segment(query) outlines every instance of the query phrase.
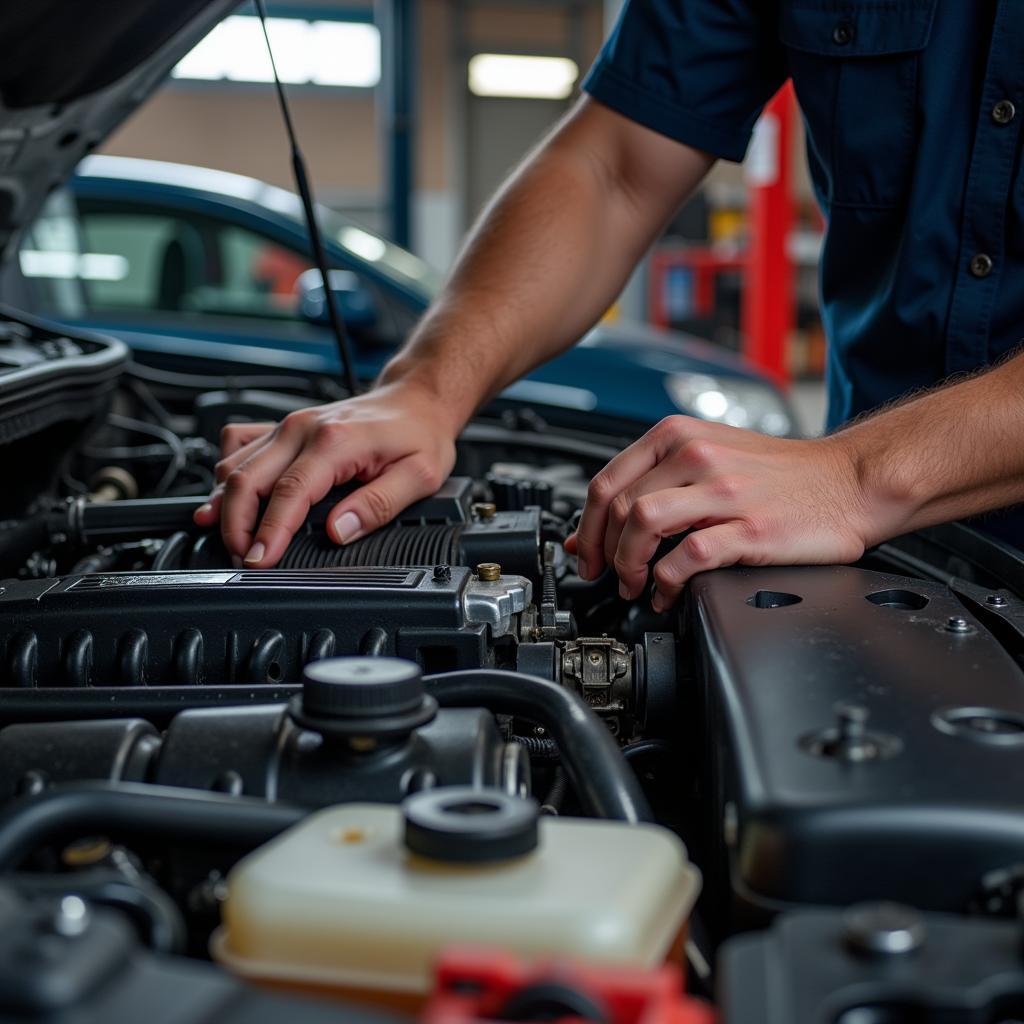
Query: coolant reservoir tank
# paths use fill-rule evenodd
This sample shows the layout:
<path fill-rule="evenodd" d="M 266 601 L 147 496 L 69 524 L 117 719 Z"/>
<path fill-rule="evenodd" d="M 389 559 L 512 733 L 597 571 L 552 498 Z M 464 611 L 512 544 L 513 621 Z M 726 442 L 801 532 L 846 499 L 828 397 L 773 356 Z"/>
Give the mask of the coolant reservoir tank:
<path fill-rule="evenodd" d="M 349 804 L 320 811 L 241 861 L 229 875 L 223 925 L 212 942 L 216 960 L 249 978 L 340 990 L 371 997 L 420 996 L 429 992 L 433 965 L 441 949 L 452 944 L 497 947 L 528 956 L 557 955 L 604 963 L 652 968 L 675 950 L 699 888 L 699 876 L 676 835 L 658 826 L 539 816 L 536 803 L 488 790 L 449 788 L 416 794 L 400 806 Z"/>

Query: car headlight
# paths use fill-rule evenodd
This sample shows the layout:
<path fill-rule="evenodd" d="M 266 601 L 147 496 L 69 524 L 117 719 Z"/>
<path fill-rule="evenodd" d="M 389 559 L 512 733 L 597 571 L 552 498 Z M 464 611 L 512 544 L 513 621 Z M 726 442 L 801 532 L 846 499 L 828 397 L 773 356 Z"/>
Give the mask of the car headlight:
<path fill-rule="evenodd" d="M 677 373 L 666 376 L 666 388 L 672 401 L 681 411 L 702 419 L 754 430 L 774 436 L 783 436 L 793 433 L 794 427 L 789 411 L 780 396 L 766 383 L 740 378 L 722 377 L 692 373 Z"/>

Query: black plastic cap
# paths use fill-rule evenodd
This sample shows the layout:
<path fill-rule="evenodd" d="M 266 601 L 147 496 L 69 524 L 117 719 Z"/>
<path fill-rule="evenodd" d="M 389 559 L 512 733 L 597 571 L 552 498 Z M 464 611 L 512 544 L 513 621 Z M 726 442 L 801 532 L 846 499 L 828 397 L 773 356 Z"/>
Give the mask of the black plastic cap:
<path fill-rule="evenodd" d="M 434 718 L 438 709 L 436 700 L 425 693 L 421 670 L 417 664 L 401 659 L 377 657 L 351 657 L 320 660 L 305 666 L 303 693 L 293 698 L 289 705 L 289 714 L 300 726 L 328 737 L 394 738 L 408 735 Z"/>
<path fill-rule="evenodd" d="M 447 787 L 414 794 L 402 803 L 405 825 L 404 842 L 409 851 L 426 858 L 449 863 L 488 863 L 518 858 L 535 850 L 539 842 L 538 825 L 540 811 L 536 800 L 514 797 L 497 790 L 466 787 Z"/>
<path fill-rule="evenodd" d="M 421 668 L 413 662 L 395 658 L 373 657 L 328 658 L 310 663 L 304 668 L 303 711 L 308 715 L 345 718 L 376 718 L 406 714 L 420 708 L 424 697 Z"/>

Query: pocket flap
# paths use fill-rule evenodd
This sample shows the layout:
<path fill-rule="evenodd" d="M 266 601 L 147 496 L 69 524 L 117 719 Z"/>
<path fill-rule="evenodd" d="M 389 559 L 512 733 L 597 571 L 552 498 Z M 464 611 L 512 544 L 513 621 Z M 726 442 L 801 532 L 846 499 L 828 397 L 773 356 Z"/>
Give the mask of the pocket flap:
<path fill-rule="evenodd" d="M 937 0 L 811 0 L 783 0 L 780 27 L 780 39 L 787 46 L 800 51 L 839 58 L 882 56 L 920 51 L 928 44 Z"/>

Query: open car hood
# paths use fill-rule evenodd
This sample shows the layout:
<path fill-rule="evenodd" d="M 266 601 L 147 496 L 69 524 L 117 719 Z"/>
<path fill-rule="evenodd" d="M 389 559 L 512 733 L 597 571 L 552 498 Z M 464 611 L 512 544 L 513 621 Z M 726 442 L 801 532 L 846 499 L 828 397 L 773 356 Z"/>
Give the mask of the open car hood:
<path fill-rule="evenodd" d="M 142 103 L 177 63 L 212 27 L 237 6 L 238 0 L 33 0 L 29 3 L 5 5 L 0 13 L 0 47 L 5 56 L 0 72 L 0 251 L 6 256 L 11 238 L 35 217 L 48 194 L 62 183 L 84 155 L 96 147 Z"/>

